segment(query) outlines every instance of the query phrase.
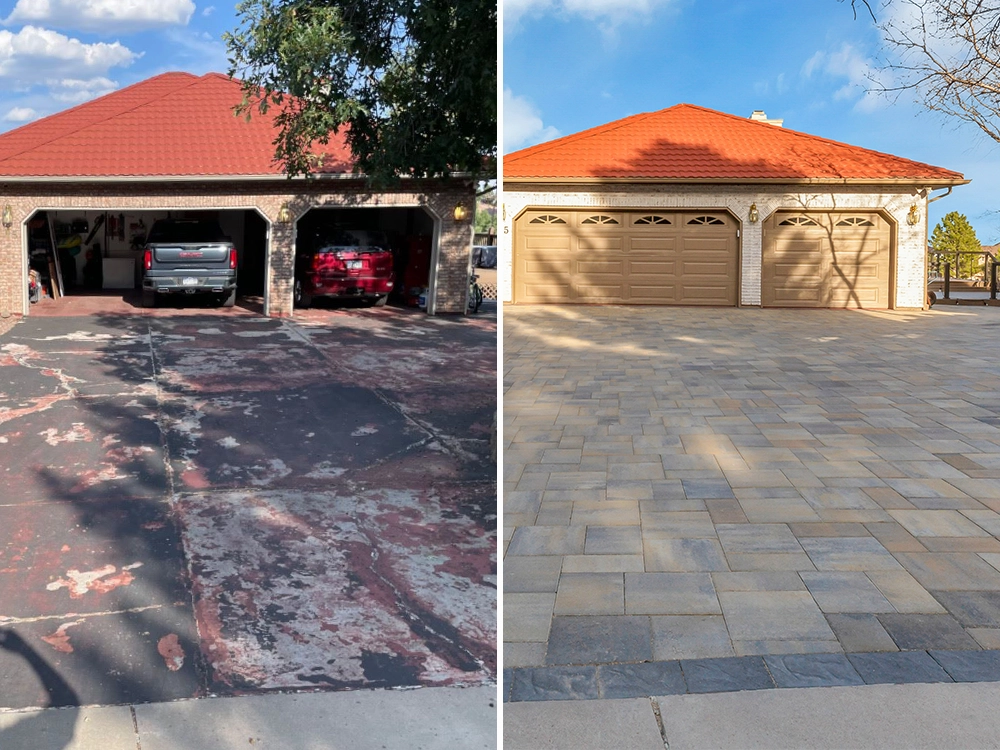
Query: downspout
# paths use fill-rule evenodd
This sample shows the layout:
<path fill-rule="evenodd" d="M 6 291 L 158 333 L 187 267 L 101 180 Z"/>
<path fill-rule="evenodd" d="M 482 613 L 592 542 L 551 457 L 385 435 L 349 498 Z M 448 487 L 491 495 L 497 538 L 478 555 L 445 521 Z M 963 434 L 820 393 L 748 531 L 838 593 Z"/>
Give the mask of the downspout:
<path fill-rule="evenodd" d="M 926 188 L 921 191 L 926 198 L 925 217 L 924 270 L 923 277 L 925 280 L 925 310 L 929 309 L 928 298 L 928 294 L 926 290 L 928 275 L 928 257 L 927 253 L 929 245 L 930 236 L 929 223 L 929 205 L 934 202 L 950 195 L 953 190 L 953 186 L 949 186 L 943 194 L 932 197 L 929 194 L 931 189 Z"/>

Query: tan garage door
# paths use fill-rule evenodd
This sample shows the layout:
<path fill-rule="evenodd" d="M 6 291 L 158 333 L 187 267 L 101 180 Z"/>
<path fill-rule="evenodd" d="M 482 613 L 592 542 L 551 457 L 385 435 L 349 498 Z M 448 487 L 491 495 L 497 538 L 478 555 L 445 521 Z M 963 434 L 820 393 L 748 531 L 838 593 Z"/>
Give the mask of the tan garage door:
<path fill-rule="evenodd" d="M 763 224 L 762 306 L 779 307 L 821 307 L 886 309 L 890 306 L 891 228 L 882 217 L 874 213 L 805 213 L 777 212 Z"/>
<path fill-rule="evenodd" d="M 691 212 L 580 210 L 552 210 L 527 211 L 515 223 L 514 300 L 521 303 L 604 303 L 698 305 L 736 305 L 738 285 L 738 252 L 736 220 L 722 212 Z"/>

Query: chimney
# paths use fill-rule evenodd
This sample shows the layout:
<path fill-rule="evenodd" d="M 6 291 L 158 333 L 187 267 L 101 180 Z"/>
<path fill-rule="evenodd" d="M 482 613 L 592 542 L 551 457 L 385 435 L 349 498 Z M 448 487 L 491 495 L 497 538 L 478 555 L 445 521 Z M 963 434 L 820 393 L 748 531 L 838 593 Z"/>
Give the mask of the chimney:
<path fill-rule="evenodd" d="M 762 122 L 779 127 L 782 127 L 783 123 L 783 119 L 769 119 L 764 110 L 754 110 L 748 119 L 755 121 Z"/>

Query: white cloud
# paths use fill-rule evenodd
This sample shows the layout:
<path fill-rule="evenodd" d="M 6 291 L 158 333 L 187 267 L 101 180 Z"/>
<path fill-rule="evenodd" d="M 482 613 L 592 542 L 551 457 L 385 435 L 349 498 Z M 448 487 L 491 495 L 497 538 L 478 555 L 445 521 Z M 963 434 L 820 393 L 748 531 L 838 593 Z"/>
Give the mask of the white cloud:
<path fill-rule="evenodd" d="M 105 75 L 111 68 L 128 66 L 140 56 L 117 42 L 88 44 L 47 29 L 27 25 L 15 34 L 6 30 L 0 30 L 0 78 L 19 86 L 39 84 L 54 79 L 72 79 L 91 78 Z"/>
<path fill-rule="evenodd" d="M 173 69 L 180 68 L 192 73 L 201 74 L 212 72 L 225 73 L 229 68 L 226 45 L 207 32 L 190 29 L 171 29 L 165 32 L 172 55 L 170 62 Z"/>
<path fill-rule="evenodd" d="M 504 34 L 513 33 L 518 23 L 523 17 L 549 14 L 578 15 L 590 20 L 598 22 L 604 27 L 613 28 L 627 21 L 640 21 L 658 7 L 671 4 L 675 0 L 503 0 Z"/>
<path fill-rule="evenodd" d="M 8 25 L 15 23 L 42 23 L 56 28 L 73 29 L 97 32 L 112 32 L 156 28 L 175 25 L 186 25 L 195 11 L 194 0 L 18 0 L 14 9 L 4 22 Z"/>
<path fill-rule="evenodd" d="M 855 99 L 854 109 L 864 112 L 870 112 L 888 105 L 888 101 L 879 95 L 875 90 L 888 82 L 888 74 L 880 70 L 854 46 L 845 42 L 837 51 L 818 51 L 806 61 L 800 71 L 805 78 L 824 77 L 834 80 L 845 78 L 847 82 L 838 87 L 831 97 L 837 101 L 847 101 Z"/>
<path fill-rule="evenodd" d="M 104 77 L 97 77 L 87 80 L 73 79 L 49 80 L 47 84 L 53 98 L 61 102 L 73 105 L 102 96 L 117 90 L 118 83 Z"/>
<path fill-rule="evenodd" d="M 3 119 L 8 122 L 21 123 L 27 122 L 36 119 L 39 115 L 35 110 L 29 107 L 14 107 L 7 112 Z"/>
<path fill-rule="evenodd" d="M 503 146 L 505 154 L 526 146 L 532 145 L 553 139 L 559 136 L 559 131 L 551 126 L 545 126 L 537 109 L 524 97 L 515 96 L 509 88 L 505 88 L 503 98 Z"/>
<path fill-rule="evenodd" d="M 208 6 L 203 9 L 201 14 L 203 17 L 207 17 L 211 16 L 214 11 L 216 10 L 215 6 Z"/>

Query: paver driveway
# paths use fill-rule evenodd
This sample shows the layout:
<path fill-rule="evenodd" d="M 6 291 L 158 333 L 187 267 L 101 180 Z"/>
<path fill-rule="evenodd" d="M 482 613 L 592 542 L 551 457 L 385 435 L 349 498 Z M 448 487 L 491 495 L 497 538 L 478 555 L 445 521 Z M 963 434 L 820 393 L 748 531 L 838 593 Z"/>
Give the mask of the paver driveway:
<path fill-rule="evenodd" d="M 488 683 L 495 679 L 495 470 L 489 459 L 490 426 L 495 410 L 496 319 L 432 319 L 414 312 L 384 310 L 313 311 L 295 323 L 248 316 L 176 315 L 30 319 L 0 337 L 0 685 L 0 707 L 151 701 L 206 694 L 321 687 L 342 688 Z"/>
<path fill-rule="evenodd" d="M 505 541 L 504 596 L 505 667 L 618 664 L 752 655 L 998 649 L 1000 641 L 1000 316 L 993 308 L 951 308 L 918 313 L 552 306 L 505 308 L 504 483 Z M 557 681 L 570 695 L 584 671 L 521 670 L 524 698 L 546 695 L 531 679 Z"/>

